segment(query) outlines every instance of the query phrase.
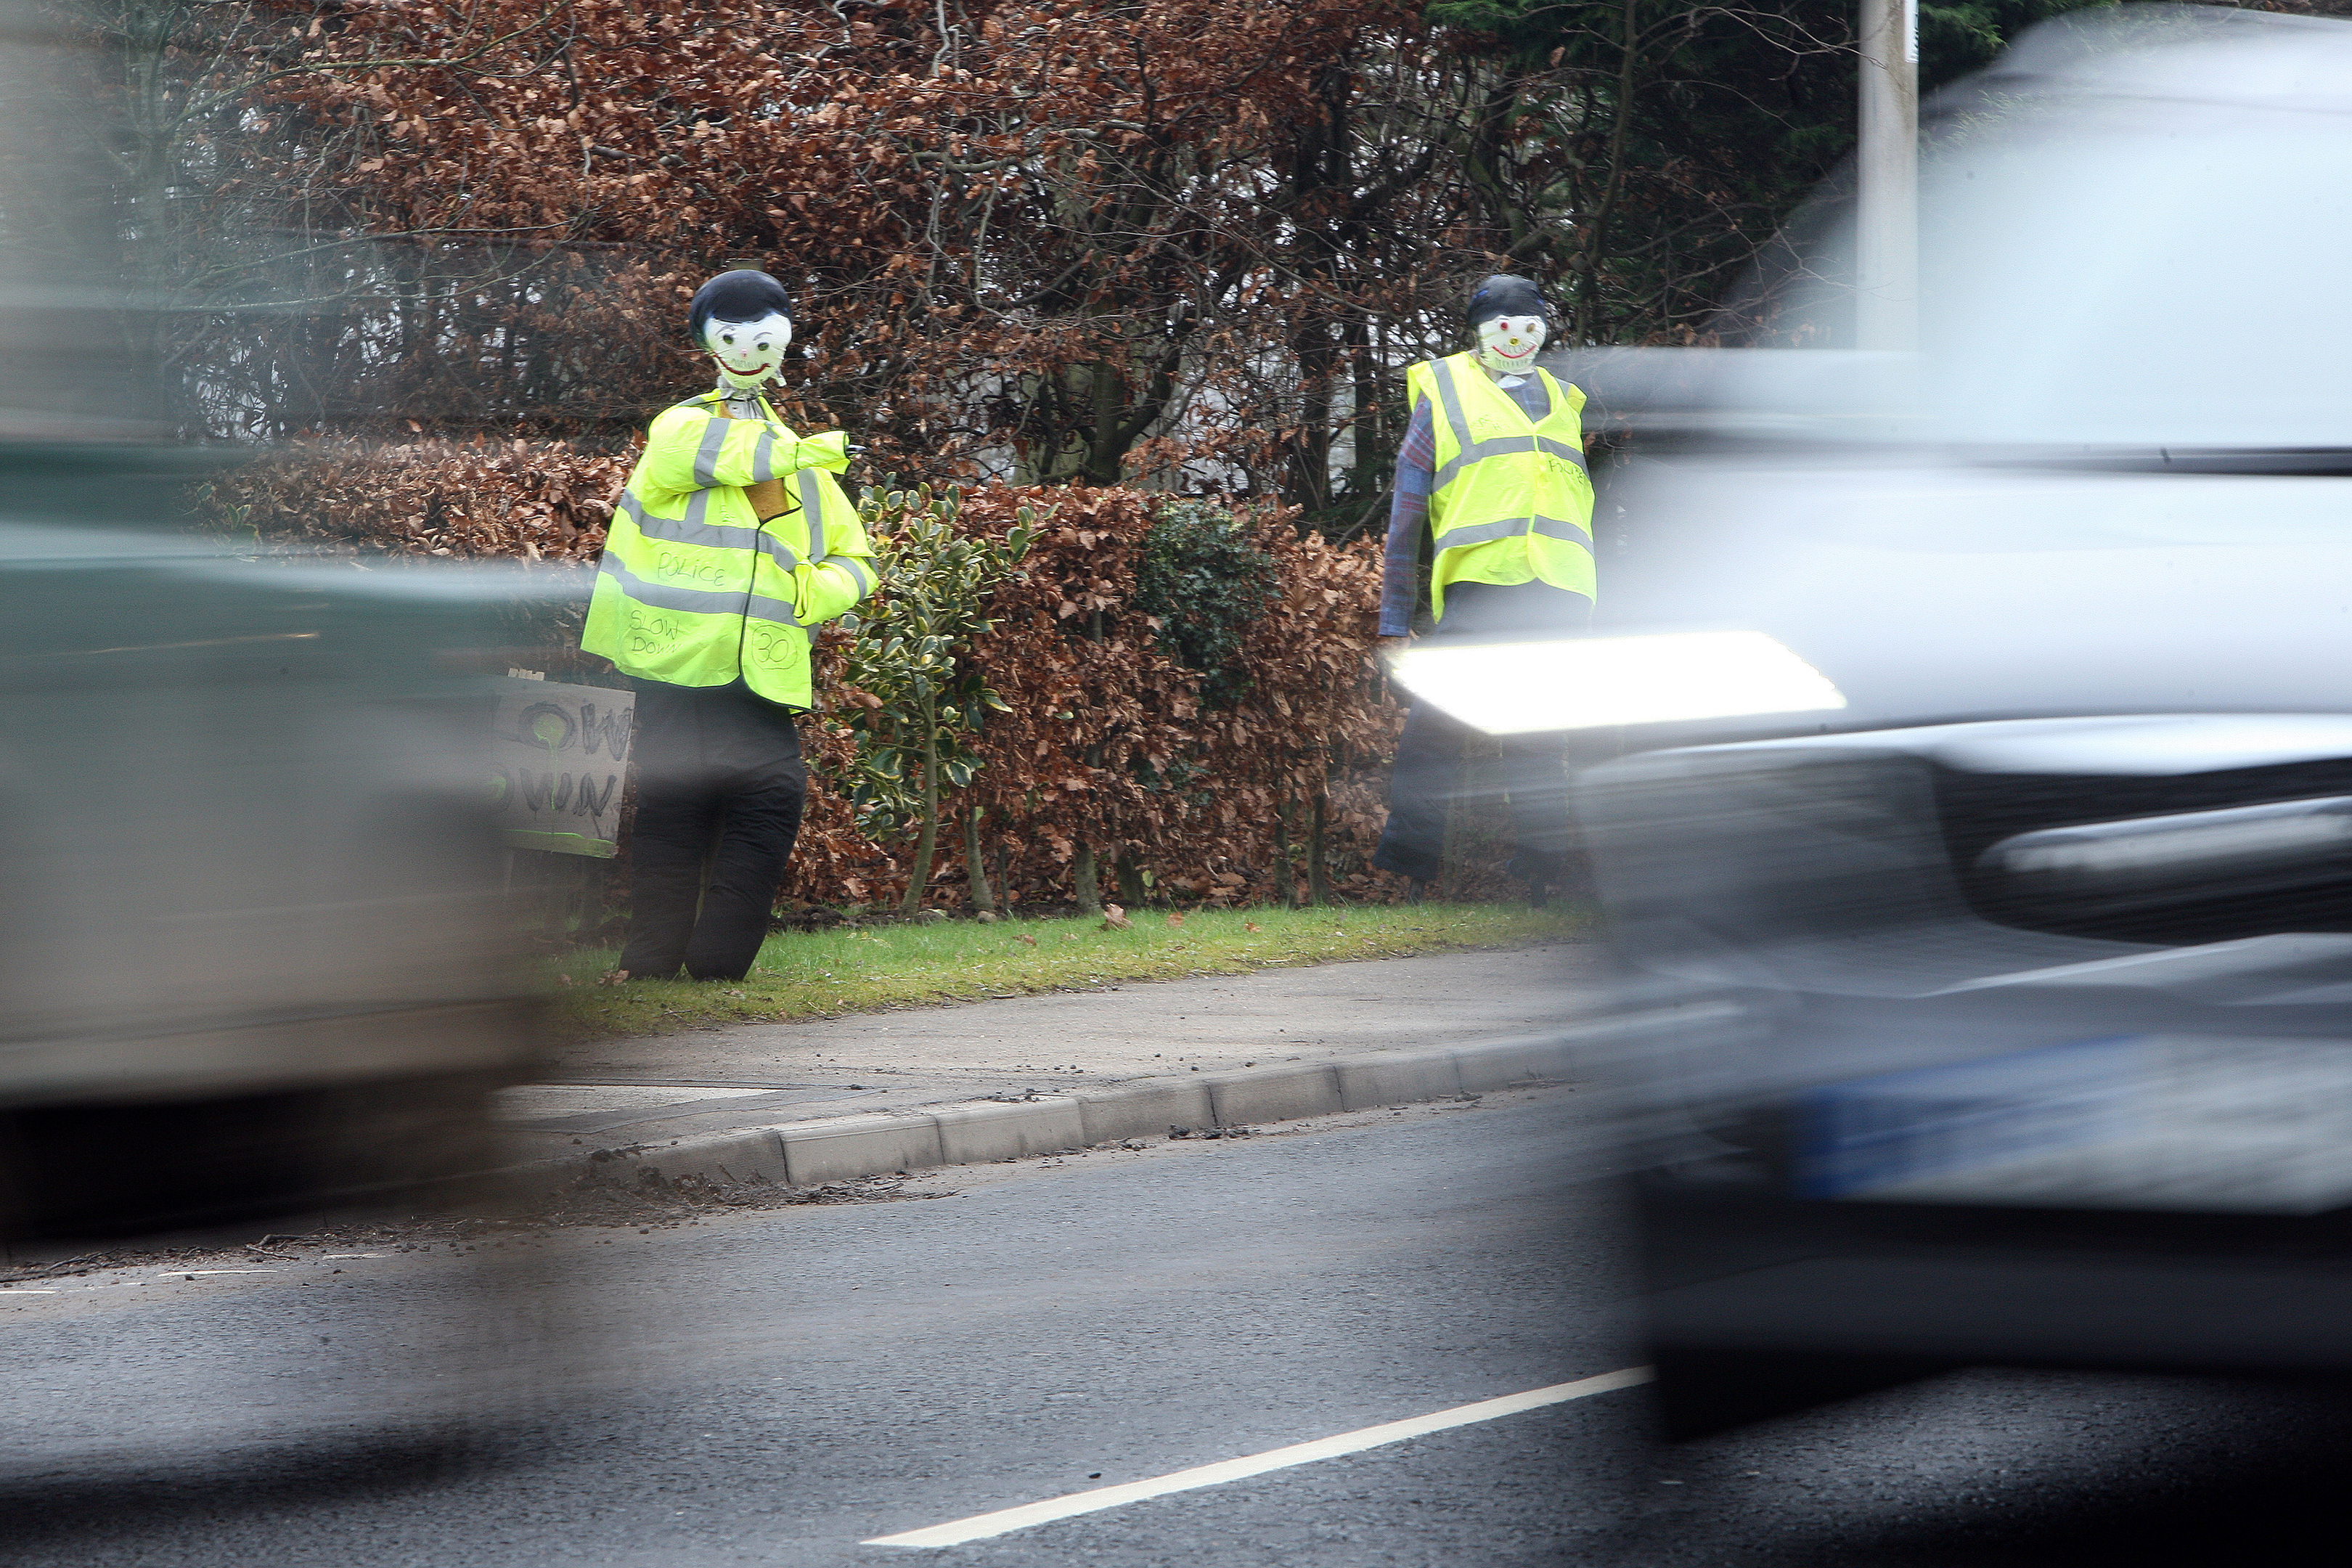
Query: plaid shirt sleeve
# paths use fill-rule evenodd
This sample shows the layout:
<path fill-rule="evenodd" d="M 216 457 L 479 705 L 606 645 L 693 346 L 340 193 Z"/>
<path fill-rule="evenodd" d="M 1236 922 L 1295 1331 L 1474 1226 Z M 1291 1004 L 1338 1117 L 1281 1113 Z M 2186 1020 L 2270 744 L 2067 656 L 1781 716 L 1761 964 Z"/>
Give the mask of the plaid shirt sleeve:
<path fill-rule="evenodd" d="M 1379 626 L 1381 637 L 1404 636 L 1409 632 L 1419 593 L 1417 566 L 1426 526 L 1435 454 L 1433 422 L 1426 400 L 1416 404 L 1398 455 L 1391 514 L 1384 545 L 1383 584 Z"/>

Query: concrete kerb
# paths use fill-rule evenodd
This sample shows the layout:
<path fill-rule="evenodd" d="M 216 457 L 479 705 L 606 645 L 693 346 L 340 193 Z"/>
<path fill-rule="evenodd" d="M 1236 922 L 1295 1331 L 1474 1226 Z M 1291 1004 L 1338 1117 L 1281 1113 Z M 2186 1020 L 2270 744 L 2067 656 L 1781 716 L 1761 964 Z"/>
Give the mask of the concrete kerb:
<path fill-rule="evenodd" d="M 1456 1051 L 1448 1048 L 1416 1052 L 1399 1052 L 1340 1061 L 1334 1068 L 1342 1109 L 1351 1110 L 1454 1098 L 1464 1091 Z"/>
<path fill-rule="evenodd" d="M 1087 1143 L 1081 1107 L 1074 1097 L 1054 1096 L 1011 1101 L 981 1101 L 937 1107 L 930 1112 L 939 1126 L 943 1164 L 965 1164 L 1024 1157 L 1059 1150 L 1075 1150 Z"/>
<path fill-rule="evenodd" d="M 782 1128 L 764 1127 L 709 1135 L 658 1149 L 632 1147 L 595 1151 L 583 1159 L 560 1160 L 529 1167 L 518 1174 L 536 1178 L 533 1186 L 554 1186 L 573 1176 L 593 1175 L 635 1178 L 635 1170 L 651 1165 L 668 1177 L 690 1174 L 711 1180 L 793 1184 Z"/>
<path fill-rule="evenodd" d="M 1166 1135 L 1174 1127 L 1202 1128 L 1213 1124 L 1210 1091 L 1201 1076 L 1190 1075 L 1183 1079 L 1150 1079 L 1077 1092 L 1087 1144 Z"/>
<path fill-rule="evenodd" d="M 1625 1034 L 1626 1021 L 1612 1021 L 1559 1032 L 1422 1051 L 1391 1051 L 1328 1061 L 1146 1079 L 1062 1095 L 956 1103 L 920 1110 L 830 1117 L 683 1139 L 661 1146 L 635 1146 L 539 1164 L 519 1173 L 537 1187 L 557 1188 L 586 1174 L 625 1177 L 648 1169 L 667 1181 L 688 1176 L 806 1186 L 938 1166 L 999 1161 L 1134 1138 L 1165 1136 L 1172 1127 L 1236 1127 L 1483 1093 L 1523 1083 L 1570 1081 L 1580 1047 Z"/>
<path fill-rule="evenodd" d="M 948 1163 L 938 1118 L 927 1110 L 866 1113 L 785 1123 L 778 1128 L 792 1185 L 806 1186 Z M 665 1175 L 675 1173 L 665 1167 L 673 1155 L 658 1150 L 653 1158 Z M 678 1147 L 682 1153 L 701 1141 L 687 1139 Z"/>
<path fill-rule="evenodd" d="M 1532 1080 L 1566 1082 L 1574 1071 L 1574 1043 L 1566 1036 L 1553 1036 L 1496 1041 L 1451 1052 L 1457 1075 L 1460 1093 L 1478 1094 Z"/>

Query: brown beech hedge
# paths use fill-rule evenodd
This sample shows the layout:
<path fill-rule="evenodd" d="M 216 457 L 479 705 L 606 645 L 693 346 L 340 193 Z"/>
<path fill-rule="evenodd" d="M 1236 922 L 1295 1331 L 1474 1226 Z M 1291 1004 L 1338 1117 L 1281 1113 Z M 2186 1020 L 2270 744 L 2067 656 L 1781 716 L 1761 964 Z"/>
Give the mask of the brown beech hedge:
<path fill-rule="evenodd" d="M 921 903 L 950 907 L 1184 903 L 1385 901 L 1402 895 L 1400 879 L 1371 869 L 1389 761 L 1403 713 L 1373 653 L 1381 567 L 1377 545 L 1299 534 L 1284 514 L 1116 488 L 990 485 L 943 493 L 929 515 L 964 537 L 1003 539 L 1028 512 L 1033 536 L 1013 572 L 979 605 L 988 627 L 949 649 L 959 668 L 995 698 L 959 742 L 968 780 L 938 789 Z M 474 441 L 383 447 L 327 441 L 308 444 L 215 481 L 204 500 L 213 525 L 272 544 L 300 545 L 367 562 L 403 557 L 521 560 L 578 585 L 558 612 L 519 617 L 518 648 L 554 679 L 613 681 L 609 667 L 576 650 L 579 607 L 630 460 L 545 441 Z M 872 802 L 877 739 L 867 699 L 844 679 L 858 628 L 833 626 L 818 644 L 820 710 L 803 723 L 818 787 L 814 789 L 785 901 L 875 905 L 906 899 L 921 824 Z M 1138 567 L 1169 508 L 1220 507 L 1230 542 L 1255 563 L 1262 590 L 1224 631 L 1216 669 L 1182 664 L 1171 626 L 1139 605 Z M 1448 892 L 1466 897 L 1503 892 L 1492 813 L 1465 811 Z M 906 510 L 877 488 L 864 499 L 870 527 L 887 539 Z M 1485 760 L 1471 757 L 1472 793 Z"/>

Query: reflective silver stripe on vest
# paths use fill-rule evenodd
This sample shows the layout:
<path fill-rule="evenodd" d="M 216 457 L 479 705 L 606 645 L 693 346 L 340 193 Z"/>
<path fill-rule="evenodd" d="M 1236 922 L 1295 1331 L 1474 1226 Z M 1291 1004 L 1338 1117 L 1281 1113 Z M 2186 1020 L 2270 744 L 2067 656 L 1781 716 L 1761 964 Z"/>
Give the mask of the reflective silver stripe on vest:
<path fill-rule="evenodd" d="M 1538 450 L 1590 472 L 1584 454 L 1572 445 L 1544 435 L 1498 437 L 1477 442 L 1472 439 L 1448 360 L 1433 362 L 1444 411 L 1457 447 L 1456 455 L 1438 468 L 1432 479 L 1432 494 L 1443 489 L 1467 465 L 1494 457 Z"/>
<path fill-rule="evenodd" d="M 1474 445 L 1449 359 L 1440 358 L 1433 363 L 1443 409 L 1460 452 L 1467 453 Z M 1450 474 L 1459 468 L 1458 458 L 1440 471 L 1442 475 Z M 1443 478 L 1433 480 L 1432 494 L 1443 488 Z"/>
<path fill-rule="evenodd" d="M 1461 443 L 1457 429 L 1458 454 L 1437 469 L 1432 479 L 1432 493 L 1441 489 L 1467 465 L 1493 457 L 1538 450 L 1589 472 L 1585 456 L 1570 445 L 1549 437 L 1500 437 L 1475 443 Z"/>
<path fill-rule="evenodd" d="M 837 558 L 829 558 L 825 563 L 837 566 L 849 572 L 858 585 L 858 596 L 862 598 L 872 593 L 875 587 L 875 577 L 864 562 L 855 557 L 844 556 Z"/>
<path fill-rule="evenodd" d="M 797 486 L 810 529 L 808 558 L 812 563 L 824 562 L 827 552 L 819 470 L 812 467 L 803 468 L 797 476 Z"/>
<path fill-rule="evenodd" d="M 773 427 L 763 424 L 756 445 L 751 465 L 752 482 L 760 482 L 775 477 L 773 459 L 775 436 Z"/>
<path fill-rule="evenodd" d="M 735 422 L 713 411 L 698 447 L 692 472 L 698 486 L 706 488 L 716 486 L 719 482 L 716 466 L 729 429 Z"/>
<path fill-rule="evenodd" d="M 631 599 L 656 607 L 688 613 L 732 616 L 743 614 L 746 594 L 678 587 L 653 583 L 641 578 L 606 556 L 600 567 L 600 574 L 612 578 Z"/>
<path fill-rule="evenodd" d="M 752 595 L 748 598 L 746 612 L 747 616 L 797 627 L 802 626 L 795 606 L 788 601 L 777 600 L 762 595 Z"/>
<path fill-rule="evenodd" d="M 1537 438 L 1539 449 L 1581 468 L 1587 468 L 1587 459 L 1583 451 L 1571 444 L 1539 435 Z"/>
<path fill-rule="evenodd" d="M 789 544 L 759 528 L 709 523 L 702 521 L 708 510 L 710 490 L 691 492 L 683 518 L 672 519 L 650 515 L 634 496 L 625 491 L 615 510 L 629 517 L 646 539 L 708 548 L 755 550 L 777 562 L 787 572 L 799 563 L 799 557 Z"/>
<path fill-rule="evenodd" d="M 1438 550 L 1444 551 L 1518 536 L 1531 532 L 1591 547 L 1590 531 L 1573 521 L 1542 517 L 1523 516 L 1445 530 L 1436 540 Z"/>
<path fill-rule="evenodd" d="M 1453 479 L 1464 466 L 1489 458 L 1537 450 L 1590 472 L 1584 454 L 1570 444 L 1546 436 L 1494 437 L 1476 443 L 1460 443 L 1457 430 L 1458 454 L 1439 468 L 1433 479 L 1433 492 Z"/>
<path fill-rule="evenodd" d="M 810 563 L 836 566 L 847 570 L 859 585 L 858 595 L 861 599 L 875 591 L 876 578 L 865 562 L 847 556 L 836 558 L 828 555 L 823 509 L 822 471 L 814 466 L 803 468 L 797 476 L 797 486 L 803 510 L 810 521 Z"/>
<path fill-rule="evenodd" d="M 802 625 L 792 604 L 759 595 L 686 588 L 647 582 L 614 562 L 608 555 L 600 567 L 600 574 L 611 576 L 631 600 L 654 607 L 695 614 L 749 616 L 795 626 Z"/>

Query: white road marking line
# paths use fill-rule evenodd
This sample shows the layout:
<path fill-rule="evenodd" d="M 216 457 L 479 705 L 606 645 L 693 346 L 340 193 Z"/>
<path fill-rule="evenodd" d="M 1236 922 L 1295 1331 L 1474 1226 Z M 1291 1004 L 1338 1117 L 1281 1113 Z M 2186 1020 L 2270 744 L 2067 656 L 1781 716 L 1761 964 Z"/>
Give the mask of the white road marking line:
<path fill-rule="evenodd" d="M 379 1258 L 389 1255 L 370 1253 L 362 1254 L 341 1254 L 322 1255 L 321 1260 L 341 1260 L 369 1258 Z"/>
<path fill-rule="evenodd" d="M 62 1293 L 57 1289 L 19 1289 L 11 1287 L 0 1289 L 0 1294 L 47 1294 Z"/>
<path fill-rule="evenodd" d="M 1155 1479 L 1090 1489 L 914 1531 L 866 1540 L 862 1544 L 928 1548 L 947 1547 L 1175 1492 L 1211 1486 L 1391 1444 L 1442 1430 L 1637 1385 L 1652 1380 L 1651 1368 L 1637 1367 L 1493 1399 L 1168 1474 Z"/>

